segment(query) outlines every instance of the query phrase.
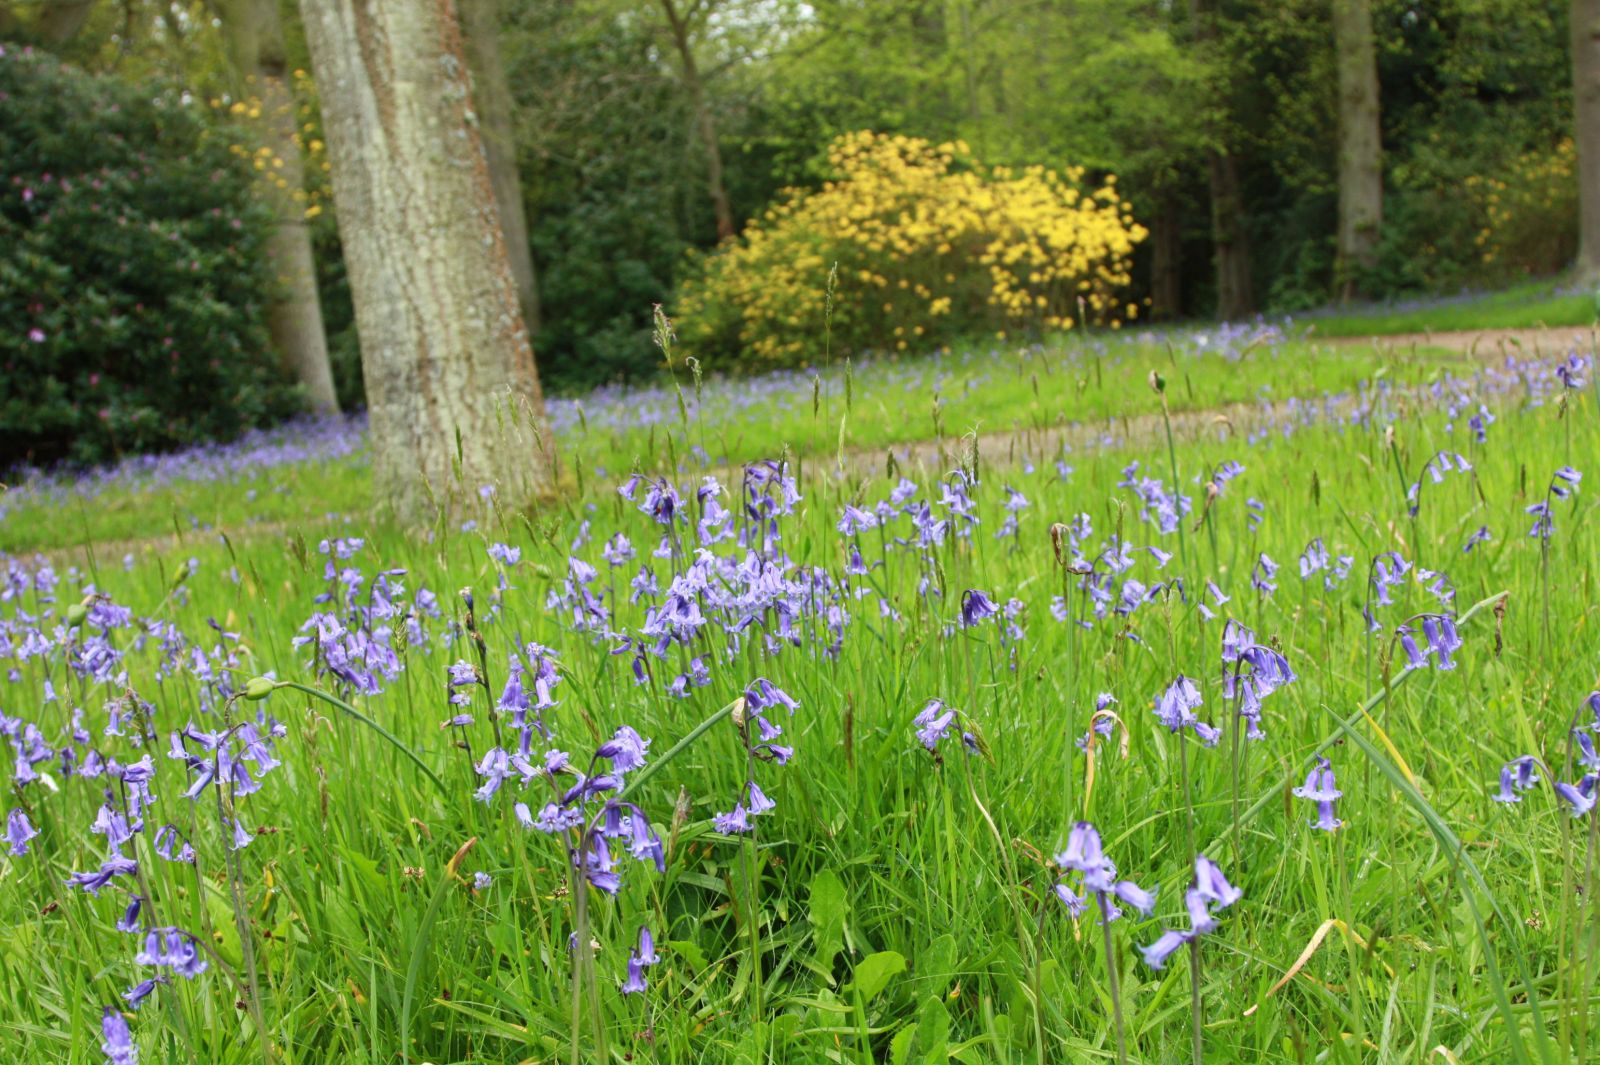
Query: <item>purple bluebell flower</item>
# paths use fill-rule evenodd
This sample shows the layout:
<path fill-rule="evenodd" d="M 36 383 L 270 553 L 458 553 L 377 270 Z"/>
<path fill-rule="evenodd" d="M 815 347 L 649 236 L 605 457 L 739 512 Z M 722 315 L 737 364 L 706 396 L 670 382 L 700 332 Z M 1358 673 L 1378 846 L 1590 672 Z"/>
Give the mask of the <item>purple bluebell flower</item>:
<path fill-rule="evenodd" d="M 612 763 L 613 772 L 626 773 L 642 767 L 646 764 L 648 749 L 652 741 L 642 738 L 631 726 L 623 725 L 618 728 L 611 739 L 601 744 L 596 750 L 595 757 L 609 759 Z"/>
<path fill-rule="evenodd" d="M 982 590 L 970 589 L 963 594 L 961 606 L 962 626 L 970 628 L 981 621 L 998 613 L 999 608 Z"/>
<path fill-rule="evenodd" d="M 1268 555 L 1264 552 L 1259 554 L 1251 573 L 1251 583 L 1258 593 L 1269 596 L 1276 592 L 1277 587 L 1276 578 L 1279 568 L 1278 564 Z"/>
<path fill-rule="evenodd" d="M 1112 891 L 1115 885 L 1116 867 L 1104 853 L 1101 837 L 1095 826 L 1088 822 L 1076 822 L 1070 831 L 1066 849 L 1055 856 L 1056 864 L 1064 870 L 1079 872 L 1083 877 L 1083 886 L 1088 892 L 1103 893 Z"/>
<path fill-rule="evenodd" d="M 1190 728 L 1206 747 L 1214 746 L 1220 738 L 1219 731 L 1199 719 L 1194 712 L 1204 703 L 1199 687 L 1192 679 L 1180 674 L 1156 699 L 1154 709 L 1159 722 L 1175 734 L 1185 728 Z"/>
<path fill-rule="evenodd" d="M 480 892 L 487 890 L 493 883 L 493 877 L 488 873 L 481 871 L 474 872 L 473 883 L 473 889 Z"/>
<path fill-rule="evenodd" d="M 29 852 L 28 841 L 39 835 L 22 808 L 11 809 L 7 817 L 6 835 L 11 856 L 23 856 Z"/>
<path fill-rule="evenodd" d="M 1537 773 L 1537 759 L 1531 755 L 1524 755 L 1505 764 L 1501 769 L 1499 792 L 1493 796 L 1495 801 L 1508 804 L 1521 802 L 1520 792 L 1532 789 L 1540 779 Z"/>
<path fill-rule="evenodd" d="M 631 954 L 627 964 L 627 976 L 620 989 L 622 994 L 641 994 L 647 990 L 648 982 L 644 975 L 644 968 L 636 954 Z"/>
<path fill-rule="evenodd" d="M 1172 954 L 1182 947 L 1213 931 L 1217 925 L 1215 913 L 1236 903 L 1242 896 L 1242 891 L 1229 883 L 1219 866 L 1202 853 L 1195 860 L 1195 879 L 1184 896 L 1191 927 L 1187 930 L 1166 929 L 1155 942 L 1141 950 L 1145 962 L 1152 969 L 1161 969 Z"/>
<path fill-rule="evenodd" d="M 1153 970 L 1162 970 L 1170 956 L 1196 938 L 1196 932 L 1171 929 L 1165 929 L 1154 943 L 1139 948 L 1145 964 Z"/>
<path fill-rule="evenodd" d="M 941 700 L 934 698 L 929 701 L 913 720 L 919 742 L 930 752 L 935 751 L 954 723 L 956 714 L 955 710 L 946 708 Z"/>
<path fill-rule="evenodd" d="M 1315 766 L 1309 771 L 1304 785 L 1293 790 L 1295 796 L 1316 803 L 1319 816 L 1310 824 L 1321 830 L 1331 832 L 1342 826 L 1342 822 L 1335 816 L 1335 803 L 1343 795 L 1337 786 L 1334 772 L 1328 759 L 1320 756 Z"/>
<path fill-rule="evenodd" d="M 133 1042 L 131 1032 L 127 1023 L 119 1011 L 112 1007 L 105 1007 L 102 1014 L 101 1026 L 103 1038 L 101 1049 L 106 1056 L 107 1065 L 137 1065 L 139 1057 L 139 1047 Z"/>
<path fill-rule="evenodd" d="M 1470 553 L 1477 545 L 1488 542 L 1494 537 L 1488 526 L 1481 526 L 1468 537 L 1463 547 L 1463 553 Z"/>
<path fill-rule="evenodd" d="M 1592 810 L 1596 801 L 1596 785 L 1600 780 L 1600 774 L 1591 773 L 1584 776 L 1576 785 L 1558 781 L 1554 786 L 1555 793 L 1568 805 L 1569 811 L 1574 818 L 1581 818 Z"/>
<path fill-rule="evenodd" d="M 501 543 L 491 543 L 487 549 L 487 554 L 496 561 L 506 566 L 514 566 L 521 561 L 521 548 Z"/>
<path fill-rule="evenodd" d="M 152 994 L 157 986 L 168 984 L 168 979 L 164 976 L 157 976 L 143 980 L 122 995 L 130 1009 L 137 1010 L 144 1000 Z"/>
<path fill-rule="evenodd" d="M 139 917 L 143 900 L 141 896 L 135 894 L 130 897 L 130 901 L 122 917 L 118 919 L 115 926 L 118 930 L 127 933 L 137 932 L 140 928 Z"/>
<path fill-rule="evenodd" d="M 131 876 L 138 870 L 137 862 L 119 853 L 112 853 L 102 864 L 100 868 L 94 871 L 73 873 L 65 882 L 70 886 L 77 887 L 92 895 L 96 895 L 117 876 Z"/>
<path fill-rule="evenodd" d="M 751 826 L 748 820 L 748 809 L 741 803 L 737 803 L 732 810 L 724 813 L 716 813 L 713 817 L 713 826 L 716 831 L 726 834 L 740 834 L 750 831 Z"/>

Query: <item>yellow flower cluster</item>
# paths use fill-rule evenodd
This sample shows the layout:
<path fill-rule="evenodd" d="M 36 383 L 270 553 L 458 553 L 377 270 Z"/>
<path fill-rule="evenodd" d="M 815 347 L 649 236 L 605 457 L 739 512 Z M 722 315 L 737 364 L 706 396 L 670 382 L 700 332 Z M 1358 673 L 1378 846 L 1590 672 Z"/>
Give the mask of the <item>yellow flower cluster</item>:
<path fill-rule="evenodd" d="M 1112 177 L 1092 192 L 1081 189 L 1082 171 L 1072 168 L 1063 175 L 1042 167 L 985 167 L 959 142 L 936 145 L 917 138 L 860 131 L 837 138 L 827 153 L 833 177 L 816 190 L 790 190 L 738 238 L 700 261 L 680 290 L 675 317 L 681 343 L 698 358 L 792 365 L 818 360 L 825 351 L 904 350 L 912 343 L 928 347 L 962 337 L 1068 329 L 1082 319 L 1119 325 L 1135 308 L 1115 296 L 1129 281 L 1131 250 L 1146 235 L 1118 194 Z"/>
<path fill-rule="evenodd" d="M 293 102 L 279 106 L 294 108 L 296 127 L 292 140 L 299 150 L 304 164 L 304 186 L 290 189 L 281 172 L 286 162 L 270 145 L 233 143 L 228 147 L 231 153 L 249 162 L 265 181 L 288 193 L 296 203 L 302 205 L 306 219 L 311 220 L 321 216 L 332 197 L 329 182 L 330 165 L 313 103 L 315 87 L 307 71 L 296 69 L 293 73 Z M 215 113 L 242 121 L 236 130 L 265 140 L 265 132 L 259 125 L 265 113 L 263 99 L 253 94 L 244 99 L 230 101 L 215 97 L 207 101 Z M 281 111 L 267 117 L 280 122 L 285 116 Z M 247 79 L 247 87 L 254 89 L 254 77 Z"/>
<path fill-rule="evenodd" d="M 1568 137 L 1549 150 L 1528 152 L 1511 161 L 1503 177 L 1469 177 L 1465 183 L 1477 199 L 1484 221 L 1475 237 L 1482 263 L 1535 274 L 1546 274 L 1562 268 L 1576 251 L 1577 213 L 1576 144 Z"/>

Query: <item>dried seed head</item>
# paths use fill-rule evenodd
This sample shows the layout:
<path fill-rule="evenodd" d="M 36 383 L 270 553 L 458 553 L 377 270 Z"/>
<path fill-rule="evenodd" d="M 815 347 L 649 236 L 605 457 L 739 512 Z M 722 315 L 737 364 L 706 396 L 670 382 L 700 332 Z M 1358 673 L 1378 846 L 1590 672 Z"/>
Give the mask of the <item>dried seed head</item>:
<path fill-rule="evenodd" d="M 1066 565 L 1065 548 L 1065 541 L 1068 530 L 1066 525 L 1058 522 L 1050 526 L 1049 533 L 1056 563 L 1060 565 Z"/>

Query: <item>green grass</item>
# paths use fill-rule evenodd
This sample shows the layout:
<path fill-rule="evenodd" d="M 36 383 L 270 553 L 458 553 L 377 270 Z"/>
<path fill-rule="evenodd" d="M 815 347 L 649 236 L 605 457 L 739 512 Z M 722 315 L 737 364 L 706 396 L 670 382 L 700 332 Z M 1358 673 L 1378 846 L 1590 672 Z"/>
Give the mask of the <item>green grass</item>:
<path fill-rule="evenodd" d="M 558 439 L 573 487 L 617 480 L 628 470 L 664 471 L 721 468 L 784 451 L 803 459 L 833 459 L 841 452 L 866 454 L 879 467 L 885 451 L 927 440 L 952 440 L 966 434 L 1039 433 L 1074 423 L 1109 425 L 1156 411 L 1148 381 L 1152 370 L 1167 378 L 1169 402 L 1175 412 L 1345 392 L 1376 376 L 1397 384 L 1418 384 L 1447 369 L 1468 372 L 1466 357 L 1441 351 L 1408 355 L 1271 338 L 1233 345 L 1234 359 L 1219 353 L 1214 333 L 1203 346 L 1191 334 L 1175 333 L 1169 339 L 1111 336 L 999 351 L 968 349 L 934 358 L 885 360 L 854 369 L 838 365 L 815 374 L 797 373 L 762 379 L 708 381 L 700 391 L 702 415 L 685 420 L 670 387 L 648 395 L 649 421 L 639 417 L 631 399 L 587 401 L 584 419 L 569 418 Z M 117 555 L 144 540 L 216 530 L 238 538 L 337 515 L 355 517 L 369 510 L 367 454 L 363 451 L 348 458 L 257 470 L 219 481 L 158 483 L 136 478 L 89 497 L 43 493 L 11 503 L 5 518 L 5 546 L 14 553 L 88 541 L 108 545 Z M 685 374 L 681 384 L 690 401 L 696 396 L 695 382 Z"/>
<path fill-rule="evenodd" d="M 1497 292 L 1450 298 L 1416 300 L 1394 307 L 1372 305 L 1305 316 L 1296 325 L 1312 327 L 1312 335 L 1325 338 L 1375 336 L 1503 329 L 1532 329 L 1546 327 L 1589 327 L 1600 317 L 1600 306 L 1594 293 L 1564 291 L 1563 285 L 1549 281 L 1526 282 Z"/>
<path fill-rule="evenodd" d="M 582 896 L 596 978 L 579 982 L 578 1060 L 689 1062 L 1115 1061 L 1112 989 L 1096 922 L 1069 918 L 1046 864 L 1078 817 L 1098 823 L 1121 875 L 1159 890 L 1155 914 L 1110 927 L 1130 1061 L 1187 1060 L 1191 969 L 1181 953 L 1161 972 L 1142 966 L 1136 948 L 1184 921 L 1182 897 L 1197 849 L 1214 856 L 1245 893 L 1203 941 L 1198 1000 L 1206 1061 L 1587 1061 L 1596 1053 L 1590 821 L 1570 821 L 1547 788 L 1564 770 L 1566 725 L 1594 683 L 1598 527 L 1591 492 L 1559 503 L 1547 561 L 1524 513 L 1558 466 L 1600 455 L 1600 412 L 1587 392 L 1522 411 L 1519 392 L 1483 396 L 1499 416 L 1483 446 L 1442 410 L 1412 403 L 1395 426 L 1301 427 L 1294 434 L 1075 454 L 1066 481 L 1038 454 L 1035 471 L 985 469 L 973 535 L 923 553 L 870 530 L 858 536 L 868 575 L 843 572 L 851 541 L 834 527 L 846 501 L 870 506 L 892 487 L 880 474 L 808 479 L 797 512 L 780 520 L 783 550 L 799 565 L 827 567 L 851 620 L 836 648 L 813 589 L 787 599 L 799 644 L 777 640 L 780 612 L 763 613 L 733 646 L 720 628 L 652 663 L 651 683 L 636 686 L 623 656 L 547 600 L 564 593 L 570 544 L 602 571 L 592 588 L 618 605 L 613 627 L 637 631 L 645 613 L 603 563 L 598 545 L 624 530 L 667 585 L 652 521 L 604 485 L 531 519 L 489 510 L 472 533 L 407 534 L 386 526 L 300 515 L 288 531 L 225 545 L 206 535 L 121 563 L 68 545 L 53 598 L 25 589 L 0 605 L 6 619 L 59 618 L 89 582 L 141 615 L 172 623 L 204 654 L 220 642 L 207 618 L 236 634 L 208 664 L 241 679 L 265 672 L 337 693 L 409 751 L 335 705 L 286 688 L 259 705 L 287 726 L 260 791 L 237 798 L 241 822 L 257 835 L 230 876 L 213 790 L 191 805 L 183 764 L 164 758 L 170 730 L 217 727 L 190 652 L 159 672 L 160 644 L 117 631 L 127 678 L 81 679 L 62 650 L 18 659 L 5 707 L 62 743 L 74 705 L 104 756 L 134 762 L 139 718 L 106 736 L 109 699 L 148 703 L 158 800 L 147 821 L 181 825 L 201 854 L 198 871 L 155 858 L 144 835 L 129 847 L 148 867 L 149 918 L 200 930 L 231 971 L 248 967 L 232 897 L 239 892 L 260 993 L 233 986 L 221 967 L 161 990 L 130 1021 L 147 1061 L 261 1062 L 256 1000 L 277 1061 L 448 1062 L 572 1061 L 572 934 L 579 919 L 560 839 L 519 827 L 511 803 L 548 801 L 543 782 L 475 802 L 473 761 L 495 743 L 488 694 L 472 694 L 475 725 L 447 731 L 446 667 L 475 654 L 457 589 L 471 588 L 496 695 L 512 650 L 538 640 L 560 659 L 554 742 L 584 768 L 596 744 L 626 722 L 653 740 L 654 774 L 632 793 L 668 845 L 665 873 L 624 856 L 621 894 Z M 30 1061 L 99 1062 L 99 1010 L 142 976 L 135 938 L 113 929 L 127 896 L 120 881 L 96 899 L 61 885 L 70 872 L 97 867 L 106 847 L 87 832 L 105 784 L 53 770 L 57 791 L 35 782 L 12 792 L 42 834 L 0 867 L 0 1035 Z M 1173 594 L 1081 629 L 1051 617 L 1066 575 L 1055 563 L 1050 523 L 1091 517 L 1090 559 L 1111 534 L 1173 553 L 1165 570 L 1141 552 L 1130 575 L 1148 585 L 1182 576 L 1191 596 L 1214 578 L 1233 598 L 1222 610 L 1280 648 L 1300 676 L 1265 701 L 1265 737 L 1238 760 L 1219 682 L 1220 626 Z M 443 610 L 417 647 L 389 620 L 404 668 L 375 695 L 351 694 L 290 642 L 329 585 L 315 542 L 355 531 L 367 541 L 347 564 L 366 575 L 403 567 L 406 590 L 434 589 Z M 1456 669 L 1403 672 L 1404 655 L 1361 622 L 1369 563 L 1388 550 L 1450 576 L 1463 620 Z M 796 752 L 789 765 L 753 767 L 776 806 L 742 839 L 713 830 L 751 771 L 738 728 L 719 712 L 759 675 L 795 696 L 799 711 L 770 713 Z M 1223 742 L 1212 750 L 1157 726 L 1150 702 L 1179 672 L 1197 679 Z M 1129 460 L 1196 499 L 1179 532 L 1160 535 L 1120 480 Z M 917 743 L 910 720 L 934 696 L 960 709 L 985 753 L 967 757 L 953 734 L 935 759 Z M 1320 750 L 1338 771 L 1340 832 L 1311 830 L 1313 807 L 1289 794 Z M 1554 770 L 1515 807 L 1490 801 L 1502 762 L 1539 753 Z M 1407 516 L 1403 487 L 1439 447 L 1470 454 L 1476 471 L 1425 485 L 1418 515 Z M 994 622 L 961 628 L 959 597 L 972 587 L 1023 604 L 1018 637 Z M 643 997 L 617 992 L 641 922 L 653 927 L 662 958 Z M 1299 580 L 1295 561 L 1313 537 L 1355 561 L 1344 584 Z M 1121 728 L 1097 747 L 1093 787 L 1079 749 L 1099 692 L 1112 692 Z M 1423 583 L 1408 579 L 1376 613 L 1387 629 L 1437 604 Z M 1229 458 L 1246 466 L 1205 513 L 1196 479 Z M 693 654 L 706 658 L 710 683 L 677 700 L 663 689 Z M 1224 394 L 1241 368 L 1215 361 L 1190 374 L 1198 395 Z M 1008 485 L 1028 496 L 1017 537 L 997 538 Z M 1249 574 L 1263 552 L 1282 564 L 1273 595 L 1254 592 Z M 150 496 L 145 527 L 166 528 L 174 491 Z M 1284 987 L 1271 992 L 1327 922 L 1339 922 Z M 81 517 L 59 511 L 56 544 L 77 543 Z M 486 553 L 499 540 L 525 552 L 509 569 Z M 1123 411 L 1150 411 L 1153 398 L 1127 384 Z M 849 417 L 889 433 L 858 393 Z M 1482 524 L 1495 538 L 1466 554 L 1461 544 Z M 91 631 L 47 628 L 76 643 Z"/>

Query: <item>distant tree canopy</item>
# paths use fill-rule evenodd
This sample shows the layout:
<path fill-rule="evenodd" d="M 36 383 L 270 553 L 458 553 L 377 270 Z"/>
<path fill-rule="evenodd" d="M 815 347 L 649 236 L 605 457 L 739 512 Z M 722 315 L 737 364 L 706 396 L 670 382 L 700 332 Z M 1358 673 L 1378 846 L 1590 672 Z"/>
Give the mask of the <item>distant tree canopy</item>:
<path fill-rule="evenodd" d="M 792 189 L 817 189 L 828 175 L 827 145 L 861 131 L 967 144 L 987 165 L 1081 170 L 1091 187 L 1110 175 L 1148 237 L 1135 247 L 1126 297 L 1152 318 L 1298 310 L 1352 293 L 1375 298 L 1488 285 L 1565 268 L 1576 254 L 1578 210 L 1569 9 L 1562 0 L 991 0 L 500 0 L 499 49 L 511 102 L 513 139 L 542 309 L 533 342 L 545 383 L 559 389 L 654 373 L 659 357 L 649 338 L 652 305 L 677 309 L 680 285 L 726 237 L 726 217 L 740 231 Z M 156 68 L 177 71 L 204 98 L 230 99 L 228 47 L 206 2 L 89 4 L 76 34 L 49 45 L 88 67 L 131 78 Z M 1372 248 L 1340 256 L 1340 207 L 1341 157 L 1341 90 L 1340 11 L 1370 26 L 1378 127 L 1379 215 Z M 360 402 L 361 383 L 341 249 L 326 198 L 315 85 L 296 76 L 317 272 L 341 402 Z M 35 4 L 0 2 L 0 33 L 43 41 Z M 296 6 L 283 3 L 285 52 L 290 69 L 310 69 Z"/>

